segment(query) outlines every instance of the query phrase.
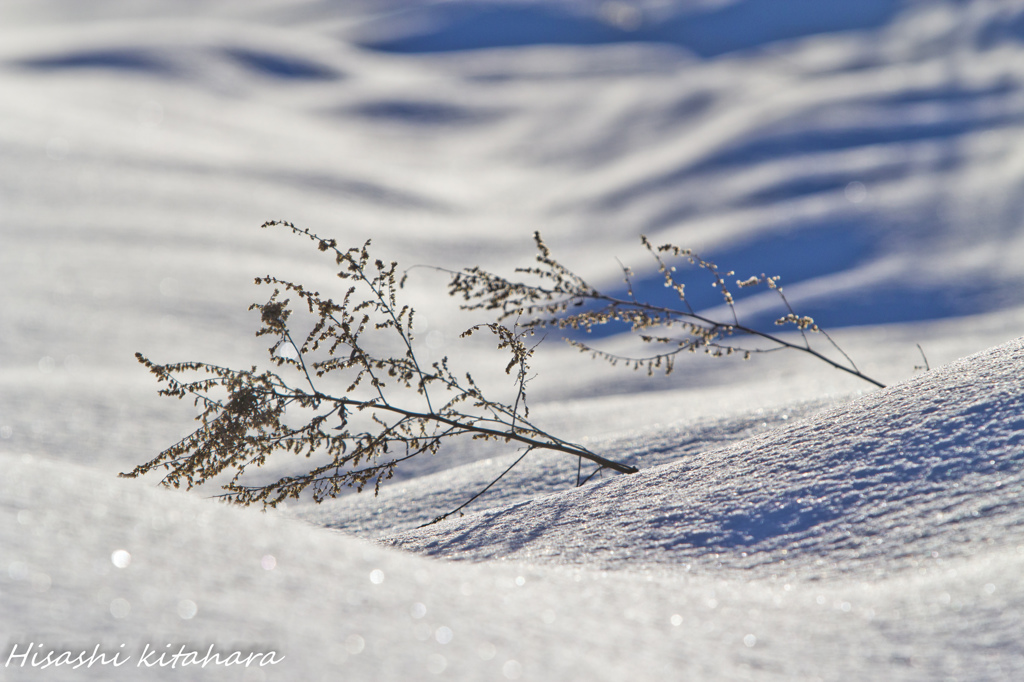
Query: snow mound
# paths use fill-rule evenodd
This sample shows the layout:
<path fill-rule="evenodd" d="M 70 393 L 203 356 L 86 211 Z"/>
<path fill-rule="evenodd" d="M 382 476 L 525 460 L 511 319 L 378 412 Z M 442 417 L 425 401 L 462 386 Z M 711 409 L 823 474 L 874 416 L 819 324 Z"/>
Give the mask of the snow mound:
<path fill-rule="evenodd" d="M 574 487 L 578 476 L 597 479 L 608 472 L 594 470 L 594 466 L 578 467 L 578 460 L 557 453 L 536 451 L 508 470 L 519 457 L 519 452 L 510 453 L 508 444 L 483 444 L 468 439 L 439 451 L 436 461 L 411 462 L 410 472 L 395 471 L 399 482 L 383 486 L 378 493 L 349 494 L 317 504 L 291 506 L 285 513 L 311 523 L 366 537 L 382 537 L 418 527 L 459 507 L 501 475 L 500 482 L 468 507 L 474 511 L 527 501 Z M 595 444 L 599 452 L 614 457 L 617 461 L 644 469 L 675 461 L 743 439 L 822 409 L 826 401 L 809 401 L 706 420 L 668 417 L 673 413 L 660 403 L 671 399 L 686 405 L 684 391 L 629 397 L 630 410 L 639 415 L 646 408 L 670 422 L 665 426 L 638 419 L 639 427 L 596 438 L 587 433 L 602 419 L 611 422 L 613 409 L 621 419 L 624 411 L 622 397 L 542 405 L 546 421 L 556 424 L 548 430 L 568 440 L 580 439 Z"/>
<path fill-rule="evenodd" d="M 1024 541 L 1024 376 L 1024 340 L 1019 339 L 792 424 L 732 445 L 598 484 L 474 514 L 392 538 L 392 544 L 429 555 L 472 560 L 503 559 L 609 568 L 645 565 L 669 568 L 757 568 L 764 571 L 799 570 L 803 577 L 837 572 L 876 573 L 956 555 L 971 555 L 982 544 Z"/>
<path fill-rule="evenodd" d="M 508 562 L 475 564 L 433 561 L 307 525 L 106 476 L 85 466 L 6 455 L 0 487 L 0 621 L 9 625 L 4 680 L 164 680 L 192 678 L 246 680 L 396 680 L 445 678 L 465 680 L 648 679 L 1017 679 L 1024 670 L 1019 646 L 1024 600 L 1018 577 L 1024 565 L 1024 547 L 979 547 L 975 556 L 937 559 L 913 572 L 896 572 L 861 582 L 845 576 L 815 576 L 815 566 L 798 576 L 759 572 L 642 571 L 649 543 L 636 536 L 628 549 L 638 560 L 627 571 L 606 572 Z M 990 510 L 995 497 L 975 482 L 1006 459 L 999 446 L 1016 438 L 990 414 L 1015 419 L 1012 366 L 1022 352 L 1018 342 L 849 406 L 847 414 L 874 414 L 877 422 L 911 420 L 921 411 L 900 411 L 923 393 L 942 403 L 944 396 L 922 389 L 944 376 L 953 397 L 969 392 L 975 399 L 941 413 L 955 417 L 953 425 L 934 429 L 950 437 L 974 426 L 985 432 L 975 449 L 997 465 L 973 465 L 963 456 L 965 488 L 934 491 L 935 502 L 953 510 L 964 495 L 991 518 L 1013 519 Z M 581 491 L 527 503 L 538 510 L 562 499 L 562 513 L 598 512 L 594 500 L 616 490 L 624 492 L 603 522 L 630 515 L 644 522 L 638 491 L 651 491 L 677 467 L 667 466 Z M 139 667 L 148 647 L 169 657 L 181 651 L 205 654 L 211 645 L 218 652 L 275 652 L 279 662 L 261 667 L 172 667 L 152 655 Z M 8 657 L 30 645 L 42 653 L 100 649 L 128 660 L 123 666 L 33 668 Z M 750 452 L 757 441 L 767 453 L 802 449 L 780 445 L 784 433 L 834 432 L 839 409 L 784 431 L 706 455 L 704 461 Z M 514 559 L 539 541 L 565 540 L 566 523 L 554 518 L 550 535 L 524 524 L 508 531 L 525 542 L 507 548 Z M 611 542 L 624 539 L 613 525 L 606 534 L 585 518 L 576 527 L 597 557 L 608 556 Z M 775 468 L 777 477 L 791 481 L 845 459 L 837 456 Z M 430 530 L 454 549 L 474 532 L 463 523 L 449 523 Z M 701 490 L 726 489 L 722 479 L 746 480 L 709 466 Z M 894 491 L 923 477 L 893 467 Z M 506 524 L 524 505 L 478 516 Z M 901 456 L 905 465 L 928 448 L 918 445 Z M 735 532 L 718 535 L 738 547 Z M 907 508 L 919 502 L 909 493 Z"/>
<path fill-rule="evenodd" d="M 123 481 L 78 465 L 44 461 L 30 457 L 2 456 L 0 486 L 0 623 L 4 623 L 0 680 L 189 680 L 336 680 L 339 668 L 345 679 L 370 680 L 422 679 L 445 670 L 461 679 L 500 679 L 503 668 L 519 670 L 538 665 L 568 674 L 569 659 L 559 662 L 551 647 L 537 642 L 524 651 L 518 615 L 483 632 L 477 625 L 492 619 L 509 596 L 533 616 L 554 598 L 549 585 L 522 603 L 522 572 L 507 568 L 496 572 L 437 563 L 279 517 L 228 507 L 132 481 Z M 95 648 L 126 663 L 74 667 L 74 662 L 39 666 L 18 655 L 30 650 L 43 662 L 49 651 L 91 654 Z M 233 652 L 258 653 L 265 665 L 190 665 L 188 653 L 197 650 L 201 660 L 210 646 L 225 659 Z M 274 651 L 275 664 L 262 658 Z"/>

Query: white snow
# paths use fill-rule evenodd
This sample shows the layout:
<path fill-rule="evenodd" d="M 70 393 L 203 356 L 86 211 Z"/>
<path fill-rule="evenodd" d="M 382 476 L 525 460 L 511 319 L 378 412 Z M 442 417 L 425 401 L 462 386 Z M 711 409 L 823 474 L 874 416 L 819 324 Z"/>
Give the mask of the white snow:
<path fill-rule="evenodd" d="M 730 445 L 693 454 L 674 448 L 657 456 L 672 463 L 645 467 L 641 473 L 500 507 L 396 537 L 396 544 L 420 553 L 472 560 L 500 559 L 618 569 L 635 568 L 636 561 L 657 568 L 685 567 L 705 574 L 740 568 L 744 576 L 796 575 L 806 580 L 842 574 L 882 576 L 907 566 L 976 553 L 978 545 L 1012 546 L 1021 539 L 1022 513 L 1018 501 L 1024 490 L 1024 378 L 1020 374 L 1024 344 L 1016 341 L 899 384 Z M 629 461 L 643 467 L 646 453 L 666 446 L 641 436 Z"/>
<path fill-rule="evenodd" d="M 579 2 L 571 0 L 337 1 L 6 0 L 0 6 L 0 476 L 0 680 L 662 680 L 1016 680 L 1024 676 L 1024 504 L 1024 298 L 1024 136 L 1024 12 L 1012 1 L 782 0 Z M 635 476 L 603 476 L 575 489 L 576 461 L 536 451 L 460 517 L 416 528 L 470 498 L 519 456 L 511 447 L 464 442 L 403 468 L 385 490 L 267 512 L 226 507 L 196 494 L 115 478 L 189 432 L 193 408 L 163 399 L 132 355 L 249 367 L 266 355 L 247 304 L 266 299 L 252 278 L 270 273 L 334 291 L 331 264 L 305 242 L 257 226 L 279 217 L 355 246 L 372 237 L 376 254 L 402 263 L 508 270 L 532 258 L 531 233 L 539 228 L 560 259 L 603 288 L 617 288 L 627 264 L 644 296 L 664 295 L 638 235 L 696 248 L 740 277 L 778 273 L 797 312 L 814 316 L 870 376 L 890 385 L 880 391 L 800 354 L 771 354 L 746 362 L 690 357 L 667 379 L 604 366 L 550 340 L 538 349 L 530 389 L 532 415 L 551 432 L 642 468 Z M 458 332 L 483 320 L 444 297 L 444 274 L 416 268 L 404 293 L 420 314 L 419 353 L 448 356 L 498 394 L 514 390 L 487 340 L 457 341 Z M 263 666 L 138 666 L 139 662 L 209 648 L 285 657 Z M 32 653 L 101 650 L 129 661 L 122 666 L 30 665 Z M 739 304 L 746 321 L 770 326 L 779 302 L 762 294 Z M 686 288 L 702 308 L 720 304 L 716 291 L 696 280 Z M 272 473 L 301 471 L 301 461 L 270 462 Z M 604 347 L 628 350 L 629 338 L 610 337 Z"/>

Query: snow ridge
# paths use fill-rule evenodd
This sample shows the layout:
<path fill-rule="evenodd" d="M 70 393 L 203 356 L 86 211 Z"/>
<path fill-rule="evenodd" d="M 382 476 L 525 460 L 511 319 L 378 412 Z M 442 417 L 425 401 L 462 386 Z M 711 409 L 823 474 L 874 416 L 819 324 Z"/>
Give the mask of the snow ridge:
<path fill-rule="evenodd" d="M 756 573 L 799 571 L 803 577 L 884 572 L 938 557 L 970 555 L 980 543 L 1024 541 L 1024 511 L 1019 503 L 1024 490 L 1024 341 L 1019 339 L 742 442 L 590 486 L 481 512 L 392 538 L 391 544 L 432 555 L 480 561 L 495 558 L 622 569 L 638 561 L 665 569 L 698 566 L 705 570 L 757 568 Z"/>

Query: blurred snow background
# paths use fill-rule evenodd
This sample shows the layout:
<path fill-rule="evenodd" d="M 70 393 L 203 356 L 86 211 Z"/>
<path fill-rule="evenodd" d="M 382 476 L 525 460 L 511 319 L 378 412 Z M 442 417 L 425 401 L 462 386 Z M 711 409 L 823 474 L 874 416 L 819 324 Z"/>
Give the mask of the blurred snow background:
<path fill-rule="evenodd" d="M 4 465 L 0 554 L 0 633 L 10 642 L 85 643 L 262 642 L 287 650 L 289 663 L 273 668 L 206 672 L 211 679 L 660 679 L 670 674 L 709 679 L 1013 679 L 1021 670 L 1018 503 L 1020 396 L 1017 347 L 917 379 L 921 343 L 933 368 L 1024 335 L 1024 13 L 1018 3 L 776 0 L 690 1 L 211 2 L 7 0 L 0 7 L 0 444 Z M 853 399 L 870 388 L 808 359 L 775 355 L 740 364 L 696 358 L 663 380 L 603 367 L 552 342 L 541 348 L 531 389 L 538 421 L 592 447 L 630 457 L 652 472 L 571 491 L 572 463 L 537 458 L 462 520 L 390 541 L 438 557 L 473 559 L 473 566 L 417 558 L 366 540 L 410 528 L 476 491 L 513 453 L 465 444 L 416 467 L 384 494 L 271 514 L 227 509 L 114 478 L 190 430 L 191 407 L 162 400 L 132 355 L 248 366 L 264 357 L 247 304 L 264 298 L 251 279 L 273 272 L 327 291 L 332 270 L 307 243 L 257 226 L 277 217 L 354 245 L 372 237 L 377 253 L 401 263 L 508 270 L 532 257 L 531 233 L 539 228 L 561 259 L 601 287 L 621 286 L 620 262 L 633 267 L 645 292 L 658 295 L 656 272 L 639 247 L 638 235 L 691 247 L 739 275 L 778 274 L 798 311 L 816 317 L 871 376 L 913 388 Z M 443 296 L 445 277 L 415 269 L 407 294 L 421 315 L 421 352 L 457 356 L 474 370 L 490 363 L 488 344 L 455 346 L 458 332 L 477 321 Z M 880 449 L 896 469 L 871 469 L 873 512 L 830 481 Z M 105 679 L 115 671 L 5 669 L 0 679 Z M 917 485 L 920 458 L 953 462 L 934 486 Z M 646 520 L 658 530 L 610 532 L 617 522 Z M 769 323 L 776 312 L 750 300 L 749 320 Z M 808 441 L 789 425 L 806 417 L 816 436 Z M 185 672 L 153 668 L 140 674 L 175 680 Z M 676 492 L 704 502 L 669 510 Z M 117 549 L 134 557 L 124 570 L 110 560 Z M 915 545 L 933 522 L 934 542 Z M 850 448 L 849 430 L 868 433 Z"/>

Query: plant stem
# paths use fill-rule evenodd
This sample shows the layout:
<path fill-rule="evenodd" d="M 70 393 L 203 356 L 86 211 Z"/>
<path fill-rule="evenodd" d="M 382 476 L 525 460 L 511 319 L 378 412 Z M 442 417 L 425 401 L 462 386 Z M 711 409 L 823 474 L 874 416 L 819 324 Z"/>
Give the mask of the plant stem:
<path fill-rule="evenodd" d="M 381 410 L 418 420 L 438 422 L 474 433 L 516 441 L 533 448 L 553 450 L 584 458 L 602 466 L 623 473 L 630 474 L 639 472 L 637 468 L 602 457 L 584 448 L 572 445 L 552 436 L 547 436 L 547 440 L 534 438 L 511 431 L 501 431 L 476 425 L 470 421 L 461 421 L 444 416 L 435 412 L 419 412 L 398 407 L 385 402 L 355 400 L 348 398 L 342 398 L 317 393 L 316 398 L 340 405 L 366 409 Z M 522 422 L 530 432 L 542 433 L 526 422 Z"/>
<path fill-rule="evenodd" d="M 723 324 L 694 312 L 687 312 L 644 303 L 619 299 L 609 296 L 600 294 L 594 297 L 616 306 L 636 307 L 640 309 L 663 314 L 667 316 L 690 318 L 713 327 L 729 327 L 749 335 L 762 338 L 772 342 L 782 347 L 805 352 L 833 367 L 848 373 L 881 388 L 886 388 L 884 384 L 856 370 L 838 363 L 810 347 L 794 344 L 771 334 L 738 324 Z"/>
<path fill-rule="evenodd" d="M 460 506 L 417 527 L 422 528 L 435 524 L 460 511 L 469 505 L 484 494 L 504 476 L 512 470 L 529 452 L 533 450 L 532 446 L 526 449 L 509 467 L 493 480 L 485 487 Z"/>

